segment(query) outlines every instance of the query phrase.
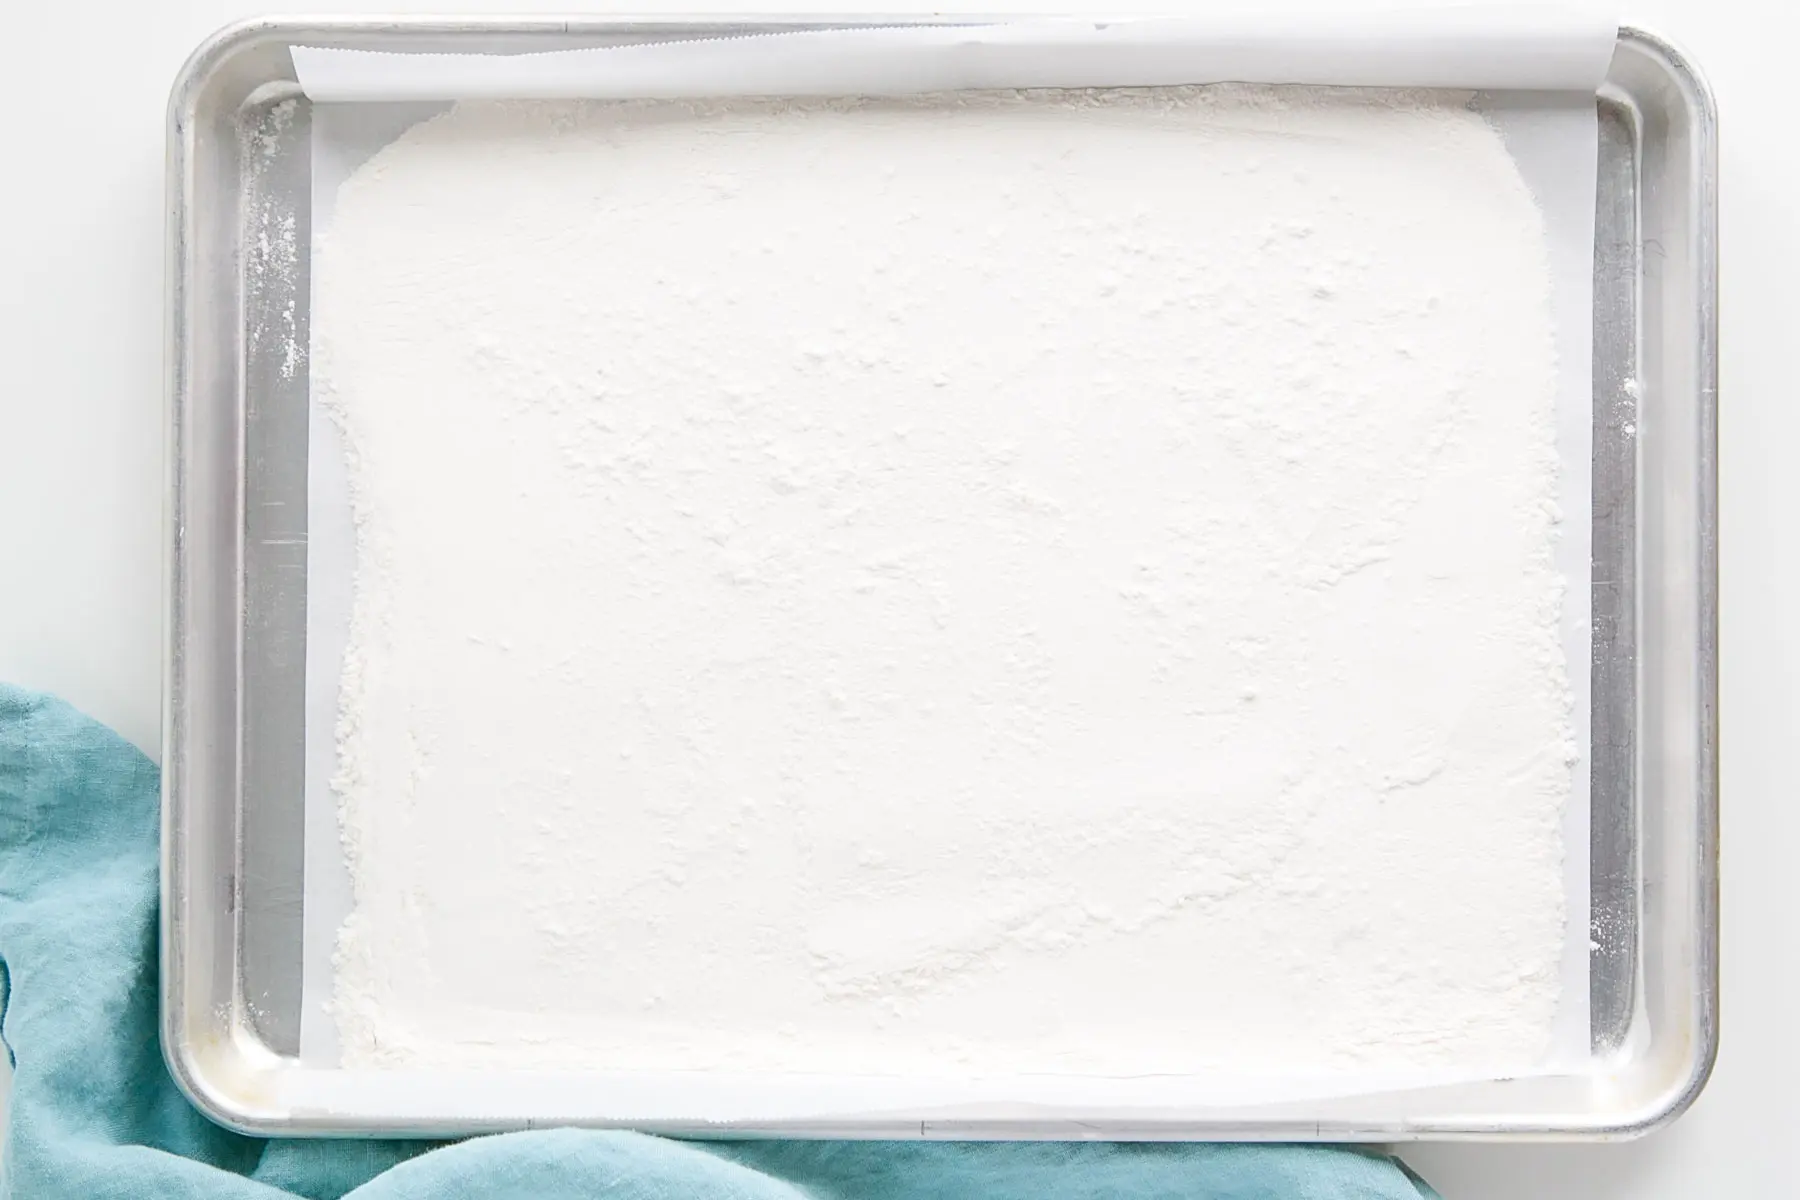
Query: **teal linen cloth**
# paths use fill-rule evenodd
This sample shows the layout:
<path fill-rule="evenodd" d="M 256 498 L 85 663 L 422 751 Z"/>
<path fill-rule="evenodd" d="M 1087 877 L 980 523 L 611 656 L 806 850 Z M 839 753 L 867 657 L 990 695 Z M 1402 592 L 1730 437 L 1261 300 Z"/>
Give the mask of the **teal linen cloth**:
<path fill-rule="evenodd" d="M 188 1104 L 165 1069 L 157 1037 L 158 774 L 154 765 L 121 738 L 55 699 L 0 684 L 0 1029 L 16 1072 L 0 1171 L 0 1197 L 23 1199 L 281 1200 L 350 1197 L 354 1200 L 504 1200 L 734 1198 L 749 1200 L 1020 1200 L 1194 1198 L 1225 1200 L 1415 1200 L 1436 1195 L 1393 1158 L 1331 1146 L 1067 1143 L 683 1142 L 623 1132 L 556 1130 L 482 1137 L 447 1145 L 399 1140 L 265 1140 L 240 1136 L 213 1125 Z"/>

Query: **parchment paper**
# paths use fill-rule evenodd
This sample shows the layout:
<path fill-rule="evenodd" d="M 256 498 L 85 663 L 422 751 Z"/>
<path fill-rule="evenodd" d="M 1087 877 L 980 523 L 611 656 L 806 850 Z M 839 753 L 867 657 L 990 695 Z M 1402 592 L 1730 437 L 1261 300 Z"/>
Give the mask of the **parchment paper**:
<path fill-rule="evenodd" d="M 303 47 L 293 49 L 296 71 L 309 96 L 319 102 L 512 98 L 683 98 L 731 96 L 888 95 L 989 88 L 1141 86 L 1223 82 L 1593 92 L 1610 60 L 1617 22 L 1583 5 L 1314 12 L 1278 3 L 1246 9 L 1221 6 L 1192 17 L 1023 20 L 998 24 L 910 26 L 753 35 L 520 55 L 393 54 Z"/>
<path fill-rule="evenodd" d="M 1564 823 L 1567 928 L 1555 1046 L 1537 1073 L 1575 1073 L 1589 1066 L 1588 963 L 1592 273 L 1597 159 L 1596 89 L 1610 58 L 1616 23 L 1565 11 L 1472 9 L 1309 20 L 1300 39 L 1291 9 L 1188 20 L 1047 21 L 790 34 L 512 56 L 412 55 L 295 48 L 297 72 L 315 103 L 313 119 L 313 234 L 328 230 L 338 185 L 383 145 L 460 97 L 604 97 L 903 94 L 958 87 L 1129 86 L 1220 81 L 1482 88 L 1475 105 L 1496 125 L 1547 218 L 1559 363 L 1558 447 L 1563 461 L 1559 566 L 1569 582 L 1562 622 L 1580 749 Z M 1514 1063 L 1456 1072 L 1359 1072 L 1273 1078 L 1173 1077 L 1106 1079 L 1053 1076 L 998 1080 L 910 1080 L 801 1077 L 716 1079 L 698 1087 L 691 1076 L 610 1076 L 605 1089 L 619 1117 L 769 1120 L 905 1111 L 1045 1115 L 1043 1105 L 1150 1113 L 1395 1091 L 1518 1073 Z M 306 831 L 301 1059 L 306 1067 L 336 1067 L 339 1053 L 330 1013 L 332 945 L 352 901 L 331 788 L 338 675 L 348 631 L 353 542 L 342 453 L 336 429 L 315 405 L 310 422 Z M 478 1093 L 452 1072 L 308 1072 L 291 1080 L 291 1103 L 340 1109 L 349 1095 L 384 1112 L 436 1115 L 466 1103 L 469 1116 L 593 1110 L 593 1074 L 554 1080 L 484 1076 Z"/>

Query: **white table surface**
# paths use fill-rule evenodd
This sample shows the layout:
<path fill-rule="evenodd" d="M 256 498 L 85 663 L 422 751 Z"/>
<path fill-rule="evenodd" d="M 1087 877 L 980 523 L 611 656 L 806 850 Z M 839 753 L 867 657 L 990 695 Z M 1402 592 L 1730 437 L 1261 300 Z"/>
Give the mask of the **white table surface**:
<path fill-rule="evenodd" d="M 0 195 L 0 555 L 0 678 L 57 692 L 155 754 L 159 720 L 163 108 L 169 84 L 188 51 L 216 26 L 263 10 L 254 0 L 93 0 L 80 6 L 16 0 L 0 43 L 0 98 L 10 156 Z M 1800 279 L 1800 160 L 1791 96 L 1800 10 L 1788 0 L 1630 0 L 1624 15 L 1677 41 L 1711 78 L 1721 114 L 1723 359 L 1721 421 L 1723 806 L 1723 1049 L 1710 1087 L 1684 1119 L 1643 1141 L 1613 1146 L 1418 1146 L 1404 1155 L 1451 1200 L 1509 1197 L 1591 1200 L 1800 1195 L 1790 1138 L 1800 1117 L 1800 1040 L 1786 1024 L 1800 980 L 1800 896 L 1790 858 L 1800 851 L 1800 818 L 1785 757 L 1800 733 L 1800 541 L 1786 540 L 1786 516 L 1800 512 L 1800 403 L 1790 351 L 1800 344 L 1788 283 Z M 622 11 L 888 10 L 904 3 L 639 0 Z M 556 4 L 491 0 L 471 6 L 387 0 L 320 11 L 545 11 Z M 1041 10 L 1050 5 L 987 0 L 970 11 Z M 1146 4 L 1100 2 L 1085 11 L 1146 11 Z"/>

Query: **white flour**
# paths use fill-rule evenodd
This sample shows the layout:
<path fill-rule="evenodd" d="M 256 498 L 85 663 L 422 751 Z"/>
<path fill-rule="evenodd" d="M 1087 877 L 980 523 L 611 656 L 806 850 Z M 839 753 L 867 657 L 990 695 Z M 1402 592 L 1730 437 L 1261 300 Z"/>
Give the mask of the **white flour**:
<path fill-rule="evenodd" d="M 314 385 L 345 433 L 357 526 L 356 602 L 340 705 L 338 780 L 357 908 L 340 935 L 335 1011 L 349 1064 L 514 1064 L 928 1074 L 1531 1064 L 1548 1048 L 1563 940 L 1560 814 L 1575 750 L 1558 628 L 1552 338 L 1542 220 L 1494 130 L 1451 99 L 1215 89 L 853 104 L 466 105 L 410 131 L 345 184 L 315 275 Z"/>

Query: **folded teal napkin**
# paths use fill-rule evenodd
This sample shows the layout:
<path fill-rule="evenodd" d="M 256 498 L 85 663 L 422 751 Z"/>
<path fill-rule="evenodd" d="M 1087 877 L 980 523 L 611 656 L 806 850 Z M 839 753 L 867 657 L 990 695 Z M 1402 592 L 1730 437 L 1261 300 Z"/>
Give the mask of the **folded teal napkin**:
<path fill-rule="evenodd" d="M 236 1135 L 210 1123 L 186 1102 L 165 1069 L 157 1039 L 158 770 L 131 745 L 60 701 L 0 684 L 0 1031 L 16 1072 L 0 1169 L 0 1197 L 24 1200 L 155 1198 L 206 1200 L 402 1200 L 501 1200 L 735 1198 L 762 1200 L 967 1200 L 1204 1198 L 1222 1200 L 1418 1200 L 1436 1195 L 1392 1157 L 1332 1146 L 1064 1143 L 683 1142 L 636 1134 L 571 1129 L 507 1134 L 444 1144 L 394 1140 L 261 1140 Z"/>

